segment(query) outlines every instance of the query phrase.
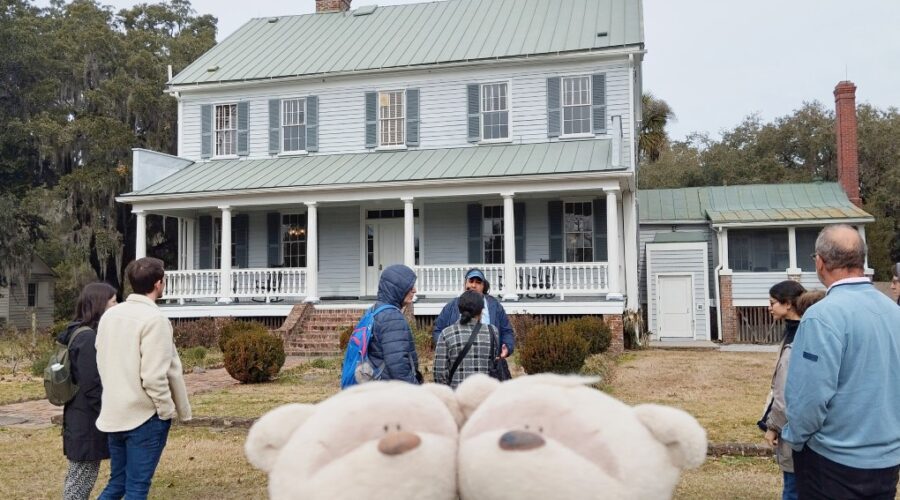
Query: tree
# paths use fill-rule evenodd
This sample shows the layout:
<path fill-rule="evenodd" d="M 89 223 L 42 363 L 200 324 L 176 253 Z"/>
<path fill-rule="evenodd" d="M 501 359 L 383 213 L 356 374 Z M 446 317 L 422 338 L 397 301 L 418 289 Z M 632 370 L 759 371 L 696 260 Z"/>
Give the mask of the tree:
<path fill-rule="evenodd" d="M 662 152 L 668 144 L 669 140 L 665 128 L 668 122 L 675 120 L 675 115 L 670 106 L 664 100 L 655 98 L 651 92 L 647 92 L 642 95 L 641 103 L 642 107 L 642 119 L 638 145 L 640 160 L 654 162 L 658 160 Z"/>

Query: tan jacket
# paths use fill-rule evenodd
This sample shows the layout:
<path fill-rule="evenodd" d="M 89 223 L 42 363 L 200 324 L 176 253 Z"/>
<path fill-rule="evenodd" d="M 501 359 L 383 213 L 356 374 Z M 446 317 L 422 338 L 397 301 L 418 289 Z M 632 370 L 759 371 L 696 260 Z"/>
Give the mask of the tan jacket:
<path fill-rule="evenodd" d="M 768 428 L 778 433 L 778 443 L 775 448 L 777 462 L 782 470 L 788 472 L 794 472 L 792 456 L 792 451 L 789 444 L 781 439 L 781 430 L 786 424 L 786 407 L 784 393 L 791 353 L 791 345 L 782 344 L 772 381 L 772 405 L 766 423 Z"/>
<path fill-rule="evenodd" d="M 182 373 L 182 365 L 174 343 L 171 323 L 151 299 L 142 294 L 131 294 L 125 302 L 115 306 L 103 314 L 99 323 L 95 345 L 97 352 L 97 364 L 103 387 L 101 411 L 96 423 L 97 428 L 105 432 L 120 432 L 135 429 L 156 413 L 160 419 L 169 420 L 178 415 L 181 421 L 191 420 L 191 410 Z"/>

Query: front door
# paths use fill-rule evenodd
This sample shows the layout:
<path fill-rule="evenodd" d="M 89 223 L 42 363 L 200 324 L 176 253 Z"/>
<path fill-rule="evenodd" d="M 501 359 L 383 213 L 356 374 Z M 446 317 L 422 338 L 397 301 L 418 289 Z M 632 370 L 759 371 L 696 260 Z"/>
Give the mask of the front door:
<path fill-rule="evenodd" d="M 401 217 L 396 219 L 385 219 L 366 222 L 366 295 L 377 295 L 379 279 L 384 268 L 394 264 L 402 264 L 404 260 L 404 221 Z"/>
<path fill-rule="evenodd" d="M 658 301 L 659 337 L 670 338 L 693 338 L 693 327 L 692 306 L 693 302 L 692 279 L 690 275 L 684 275 L 672 276 L 660 275 L 658 283 L 659 300 Z"/>

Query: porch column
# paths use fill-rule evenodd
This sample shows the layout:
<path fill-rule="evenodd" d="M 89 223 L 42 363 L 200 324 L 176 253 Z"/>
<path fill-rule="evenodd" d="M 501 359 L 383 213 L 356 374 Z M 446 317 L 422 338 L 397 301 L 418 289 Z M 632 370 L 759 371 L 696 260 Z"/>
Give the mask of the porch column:
<path fill-rule="evenodd" d="M 626 307 L 635 311 L 640 308 L 639 295 L 639 267 L 638 258 L 639 252 L 637 218 L 637 200 L 634 191 L 629 191 L 623 194 L 624 239 L 625 247 L 624 255 Z"/>
<path fill-rule="evenodd" d="M 146 243 L 147 239 L 146 234 L 146 213 L 142 210 L 134 210 L 133 212 L 136 216 L 136 236 L 135 259 L 138 259 L 146 257 Z"/>
<path fill-rule="evenodd" d="M 607 300 L 623 300 L 623 295 L 621 291 L 619 276 L 620 270 L 619 247 L 620 249 L 619 232 L 618 202 L 617 198 L 620 192 L 619 188 L 615 188 L 605 189 L 607 208 L 607 241 L 608 263 L 608 284 L 609 292 L 607 295 Z"/>
<path fill-rule="evenodd" d="M 517 288 L 517 280 L 515 267 L 516 259 L 515 236 L 514 203 L 514 193 L 502 194 L 504 202 L 504 217 L 503 221 L 504 233 L 504 259 L 503 300 L 514 301 L 518 299 Z"/>
<path fill-rule="evenodd" d="M 788 227 L 789 259 L 789 266 L 787 270 L 788 278 L 793 280 L 795 276 L 798 282 L 801 271 L 798 267 L 796 237 L 796 227 Z"/>
<path fill-rule="evenodd" d="M 305 302 L 314 303 L 319 301 L 318 290 L 318 252 L 317 209 L 317 202 L 305 202 L 307 209 L 307 264 L 306 268 L 307 290 Z"/>
<path fill-rule="evenodd" d="M 226 303 L 232 302 L 231 268 L 232 254 L 231 244 L 232 238 L 232 233 L 231 229 L 232 223 L 232 211 L 230 206 L 221 206 L 217 207 L 222 211 L 221 218 L 220 264 L 220 295 L 219 302 Z"/>
<path fill-rule="evenodd" d="M 413 197 L 401 198 L 404 203 L 404 264 L 411 268 L 415 267 L 415 234 Z"/>

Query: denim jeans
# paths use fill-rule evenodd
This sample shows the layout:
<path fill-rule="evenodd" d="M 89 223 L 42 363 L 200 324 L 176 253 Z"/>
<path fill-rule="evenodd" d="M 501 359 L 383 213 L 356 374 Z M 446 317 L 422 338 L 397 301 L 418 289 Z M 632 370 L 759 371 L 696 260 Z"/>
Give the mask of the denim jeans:
<path fill-rule="evenodd" d="M 108 433 L 110 456 L 110 480 L 100 496 L 99 500 L 118 500 L 125 496 L 130 500 L 146 499 L 151 485 L 151 481 L 167 441 L 171 420 L 161 420 L 156 414 L 136 428 L 129 431 Z"/>
<path fill-rule="evenodd" d="M 794 473 L 783 471 L 783 489 L 782 500 L 798 500 L 798 495 L 796 483 L 796 477 Z"/>

